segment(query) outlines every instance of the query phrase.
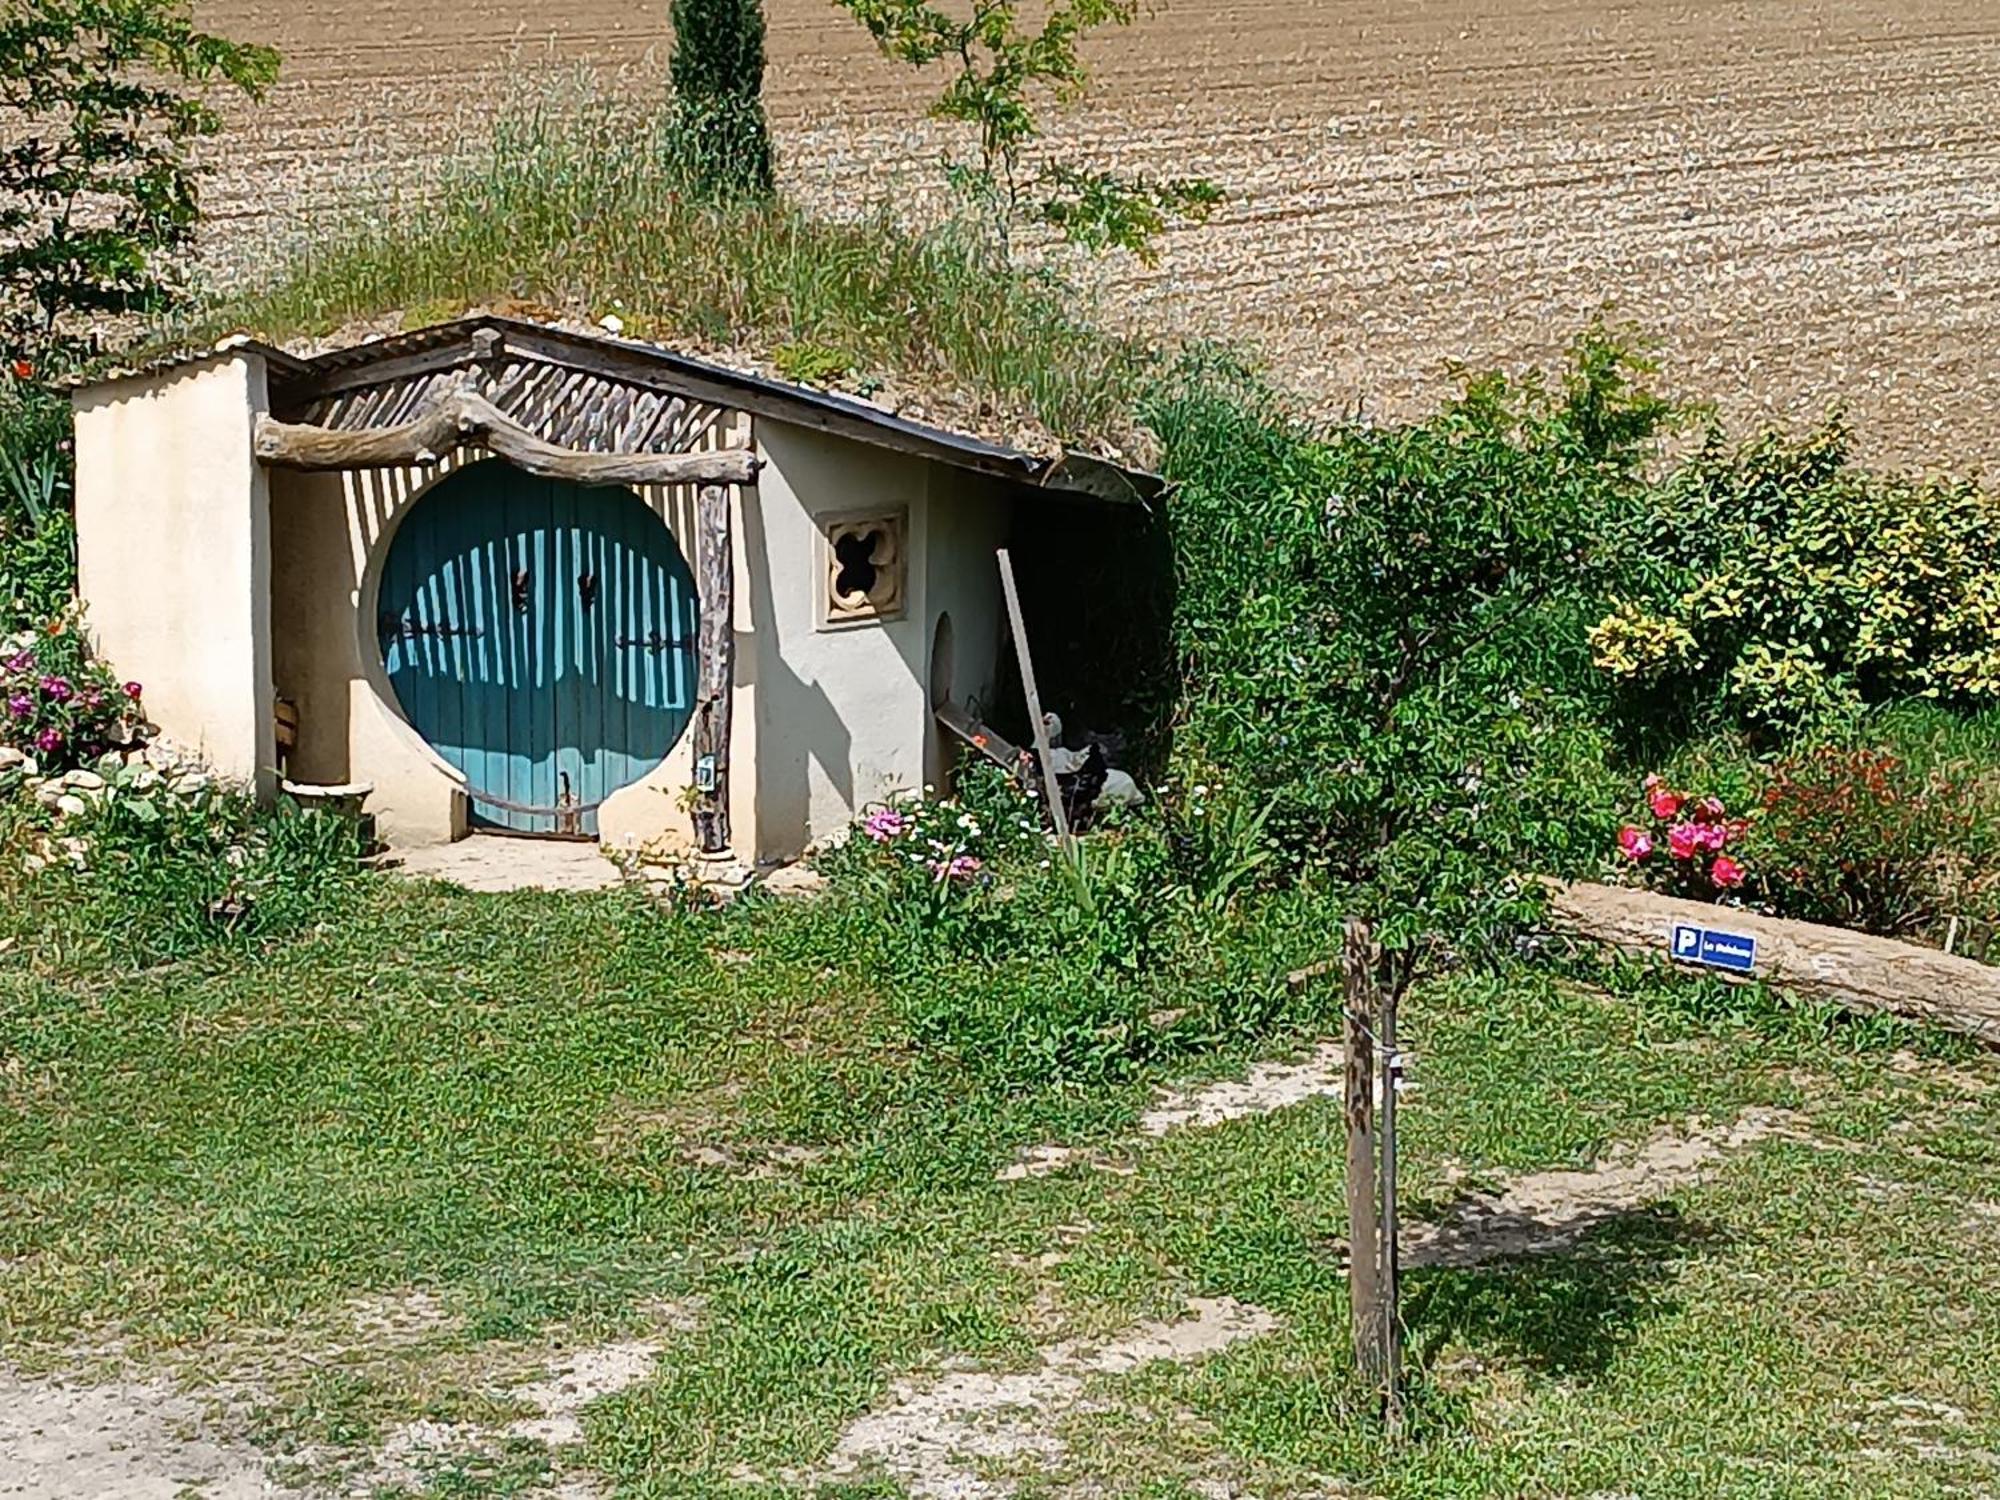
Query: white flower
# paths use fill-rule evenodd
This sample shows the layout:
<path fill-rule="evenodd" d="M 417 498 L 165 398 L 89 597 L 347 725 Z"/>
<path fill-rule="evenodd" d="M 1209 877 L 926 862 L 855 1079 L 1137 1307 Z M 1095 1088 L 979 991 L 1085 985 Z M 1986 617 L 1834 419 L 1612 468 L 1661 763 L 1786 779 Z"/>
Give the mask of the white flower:
<path fill-rule="evenodd" d="M 1205 785 L 1196 785 L 1191 790 L 1191 794 L 1195 797 L 1204 797 L 1208 794 L 1209 788 Z"/>
<path fill-rule="evenodd" d="M 600 327 L 605 331 L 615 336 L 621 334 L 624 330 L 625 325 L 623 319 L 615 314 L 608 314 L 600 322 Z"/>

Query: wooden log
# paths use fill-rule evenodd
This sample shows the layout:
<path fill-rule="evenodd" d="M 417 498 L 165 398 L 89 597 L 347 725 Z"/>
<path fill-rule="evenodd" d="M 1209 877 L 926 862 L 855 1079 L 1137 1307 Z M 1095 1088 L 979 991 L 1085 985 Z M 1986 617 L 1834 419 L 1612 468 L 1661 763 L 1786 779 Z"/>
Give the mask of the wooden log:
<path fill-rule="evenodd" d="M 2000 1047 L 2000 968 L 1913 944 L 1815 924 L 1778 919 L 1637 890 L 1591 884 L 1548 881 L 1549 909 L 1554 926 L 1600 943 L 1637 954 L 1669 958 L 1670 933 L 1675 924 L 1725 930 L 1757 939 L 1755 969 L 1743 974 L 1701 966 L 1685 966 L 1735 982 L 1761 980 L 1804 996 L 1866 1013 L 1885 1013 L 1950 1029 Z"/>
<path fill-rule="evenodd" d="M 1357 1368 L 1369 1384 L 1380 1388 L 1385 1377 L 1381 1293 L 1382 1254 L 1377 1189 L 1377 1145 L 1374 1124 L 1374 1097 L 1376 1084 L 1374 943 L 1367 923 L 1350 917 L 1345 924 L 1342 966 L 1345 978 L 1344 1013 L 1344 1118 L 1346 1137 L 1346 1195 L 1349 1223 L 1349 1267 L 1351 1330 Z"/>
<path fill-rule="evenodd" d="M 267 415 L 258 418 L 254 440 L 255 456 L 269 465 L 309 471 L 325 471 L 432 465 L 461 447 L 484 447 L 532 475 L 587 485 L 744 484 L 754 479 L 759 461 L 747 448 L 672 454 L 582 452 L 547 443 L 473 391 L 460 386 L 425 403 L 412 419 L 392 426 L 346 430 L 279 422 Z"/>
<path fill-rule="evenodd" d="M 698 595 L 700 606 L 697 670 L 697 693 L 692 746 L 698 778 L 709 768 L 695 807 L 694 821 L 698 843 L 705 853 L 722 853 L 730 848 L 729 767 L 734 675 L 733 580 L 734 572 L 732 520 L 729 491 L 720 485 L 704 485 L 697 496 Z"/>

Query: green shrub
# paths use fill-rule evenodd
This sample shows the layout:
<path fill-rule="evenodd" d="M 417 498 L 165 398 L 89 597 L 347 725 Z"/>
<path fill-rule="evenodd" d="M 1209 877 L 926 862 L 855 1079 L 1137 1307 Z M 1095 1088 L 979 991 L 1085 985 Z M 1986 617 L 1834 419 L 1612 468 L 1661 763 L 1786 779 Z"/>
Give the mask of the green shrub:
<path fill-rule="evenodd" d="M 133 743 L 140 719 L 140 683 L 119 681 L 89 650 L 79 614 L 69 610 L 33 633 L 0 639 L 0 744 L 32 756 L 42 771 L 50 773 L 89 763 L 109 749 Z"/>
<path fill-rule="evenodd" d="M 682 127 L 675 140 L 682 157 L 673 167 L 708 193 L 769 194 L 773 185 L 772 146 L 761 98 L 765 61 L 765 22 L 759 0 L 673 0 L 670 10 L 674 36 L 670 73 Z"/>
<path fill-rule="evenodd" d="M 1324 871 L 1345 887 L 1360 913 L 1376 916 L 1404 980 L 1421 956 L 1456 958 L 1488 946 L 1533 911 L 1533 886 L 1521 874 L 1595 866 L 1613 834 L 1618 801 L 1581 628 L 1592 600 L 1623 567 L 1623 547 L 1645 495 L 1638 469 L 1647 437 L 1672 409 L 1643 391 L 1644 362 L 1604 328 L 1581 338 L 1569 376 L 1558 383 L 1475 378 L 1459 400 L 1425 423 L 1308 434 L 1271 418 L 1265 392 L 1199 378 L 1157 402 L 1151 413 L 1166 455 L 1176 566 L 1176 637 L 1185 680 L 1176 752 L 1180 764 L 1220 772 L 1262 815 L 1289 874 Z"/>
<path fill-rule="evenodd" d="M 1768 432 L 1731 451 L 1717 434 L 1661 489 L 1649 521 L 1650 588 L 1620 599 L 1590 634 L 1599 668 L 1632 686 L 1654 713 L 1663 697 L 1725 705 L 1741 721 L 1775 734 L 1836 723 L 1863 705 L 1920 695 L 1975 705 L 2000 701 L 2000 498 L 1966 482 L 1873 475 L 1852 466 L 1846 429 L 1833 423 L 1796 443 Z"/>
<path fill-rule="evenodd" d="M 1992 767 L 1917 766 L 1881 748 L 1830 745 L 1784 758 L 1775 767 L 1748 842 L 1761 896 L 1778 914 L 1892 936 L 1924 934 L 1954 913 L 1989 918 L 2000 903 L 2000 797 L 1992 783 Z"/>
<path fill-rule="evenodd" d="M 34 366 L 24 363 L 0 372 L 0 635 L 43 624 L 62 613 L 74 593 L 76 563 L 73 519 L 70 506 L 72 474 L 71 422 L 67 404 L 39 383 Z"/>

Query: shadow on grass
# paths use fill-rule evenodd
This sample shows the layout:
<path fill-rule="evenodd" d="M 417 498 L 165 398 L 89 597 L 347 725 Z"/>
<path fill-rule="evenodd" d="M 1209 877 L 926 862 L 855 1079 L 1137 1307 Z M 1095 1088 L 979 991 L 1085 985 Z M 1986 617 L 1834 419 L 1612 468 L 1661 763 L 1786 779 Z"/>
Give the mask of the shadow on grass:
<path fill-rule="evenodd" d="M 1438 1265 L 1408 1272 L 1405 1309 L 1411 1361 L 1419 1370 L 1432 1367 L 1441 1351 L 1455 1343 L 1561 1376 L 1591 1376 L 1601 1373 L 1646 1323 L 1678 1307 L 1672 1286 L 1679 1266 L 1694 1256 L 1715 1253 L 1729 1243 L 1724 1230 L 1688 1218 L 1669 1204 L 1604 1215 L 1585 1227 L 1567 1226 L 1555 1242 L 1566 1247 L 1555 1253 L 1520 1253 L 1471 1265 Z M 1524 1247 L 1536 1244 L 1532 1225 L 1523 1223 L 1505 1238 Z"/>

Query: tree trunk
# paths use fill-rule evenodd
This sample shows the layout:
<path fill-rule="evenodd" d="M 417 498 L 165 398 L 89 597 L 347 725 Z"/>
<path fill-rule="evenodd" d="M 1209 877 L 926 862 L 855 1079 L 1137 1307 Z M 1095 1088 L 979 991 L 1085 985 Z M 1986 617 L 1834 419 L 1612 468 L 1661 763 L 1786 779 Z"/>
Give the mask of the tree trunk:
<path fill-rule="evenodd" d="M 1366 1383 L 1379 1387 L 1384 1379 L 1381 1294 L 1382 1253 L 1377 1196 L 1377 1148 L 1374 1122 L 1376 1000 L 1372 935 L 1366 922 L 1350 917 L 1345 926 L 1343 965 L 1345 981 L 1345 1066 L 1346 1192 L 1349 1223 L 1349 1269 L 1352 1336 L 1357 1366 Z"/>
<path fill-rule="evenodd" d="M 697 779 L 698 798 L 694 818 L 698 841 L 704 853 L 722 853 L 730 849 L 729 770 L 734 674 L 733 590 L 734 562 L 730 490 L 720 485 L 705 485 L 698 491 L 697 516 L 700 621 L 697 664 L 698 688 L 692 745 Z"/>

